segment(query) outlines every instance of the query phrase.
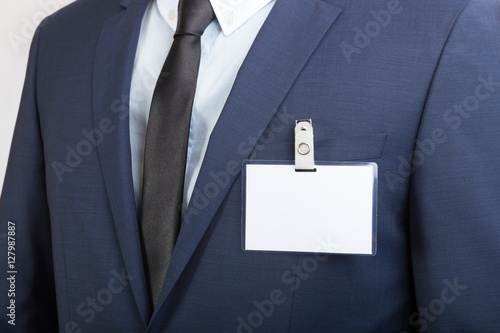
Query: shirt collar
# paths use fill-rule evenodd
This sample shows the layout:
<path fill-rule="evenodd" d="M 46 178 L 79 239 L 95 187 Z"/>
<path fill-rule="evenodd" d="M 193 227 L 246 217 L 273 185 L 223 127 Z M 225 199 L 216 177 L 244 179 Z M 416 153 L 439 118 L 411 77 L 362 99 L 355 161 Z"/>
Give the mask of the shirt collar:
<path fill-rule="evenodd" d="M 223 33 L 225 36 L 229 36 L 265 6 L 273 0 L 210 0 L 212 6 Z M 171 28 L 175 31 L 177 26 L 178 4 L 179 0 L 156 0 L 159 11 Z"/>

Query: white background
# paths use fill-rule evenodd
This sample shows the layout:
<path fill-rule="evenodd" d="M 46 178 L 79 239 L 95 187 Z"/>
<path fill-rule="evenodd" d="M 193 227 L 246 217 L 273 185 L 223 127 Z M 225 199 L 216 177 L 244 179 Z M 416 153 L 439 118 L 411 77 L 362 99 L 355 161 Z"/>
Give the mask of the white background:
<path fill-rule="evenodd" d="M 26 68 L 29 50 L 35 28 L 43 18 L 72 2 L 74 0 L 3 0 L 0 4 L 0 100 L 1 104 L 0 119 L 0 189 L 3 183 L 13 131 L 17 115 Z"/>

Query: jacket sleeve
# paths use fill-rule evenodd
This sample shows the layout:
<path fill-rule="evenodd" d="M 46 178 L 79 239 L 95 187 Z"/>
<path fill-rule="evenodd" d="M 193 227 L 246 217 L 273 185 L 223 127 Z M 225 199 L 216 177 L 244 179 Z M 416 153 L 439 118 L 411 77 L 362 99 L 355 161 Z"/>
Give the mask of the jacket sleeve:
<path fill-rule="evenodd" d="M 420 331 L 435 332 L 497 332 L 500 316 L 500 75 L 500 2 L 493 0 L 471 0 L 458 16 L 444 48 L 430 87 L 413 155 L 413 168 L 410 180 L 409 212 L 410 216 L 410 237 L 417 310 L 409 319 L 411 325 Z"/>
<path fill-rule="evenodd" d="M 31 48 L 27 74 L 13 140 L 0 203 L 1 235 L 0 241 L 1 265 L 5 278 L 0 280 L 0 296 L 2 312 L 0 323 L 0 332 L 58 332 L 54 277 L 52 260 L 50 220 L 46 194 L 43 144 L 37 108 L 37 52 L 41 29 L 37 29 Z"/>

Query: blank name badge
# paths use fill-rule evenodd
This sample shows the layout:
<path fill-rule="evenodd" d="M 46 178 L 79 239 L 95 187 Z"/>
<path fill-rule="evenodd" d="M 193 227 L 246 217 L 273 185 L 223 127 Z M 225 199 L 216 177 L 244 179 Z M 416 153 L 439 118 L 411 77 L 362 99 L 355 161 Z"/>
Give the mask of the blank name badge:
<path fill-rule="evenodd" d="M 296 161 L 284 162 L 246 160 L 243 165 L 242 222 L 242 249 L 246 251 L 324 253 L 343 254 L 376 255 L 377 164 L 370 162 L 328 162 L 300 161 L 301 157 L 296 155 Z M 302 139 L 296 135 L 296 149 L 300 146 Z M 313 147 L 312 132 L 310 138 L 308 150 Z M 311 126 L 306 128 L 312 131 Z"/>

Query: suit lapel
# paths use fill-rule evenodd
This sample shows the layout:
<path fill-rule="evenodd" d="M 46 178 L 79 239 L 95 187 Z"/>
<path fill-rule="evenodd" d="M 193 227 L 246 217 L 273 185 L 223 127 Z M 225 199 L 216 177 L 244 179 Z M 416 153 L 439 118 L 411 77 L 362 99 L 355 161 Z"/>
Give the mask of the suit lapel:
<path fill-rule="evenodd" d="M 140 29 L 141 19 L 148 1 L 141 1 L 123 0 L 117 14 L 108 19 L 104 24 L 98 42 L 94 61 L 93 76 L 93 116 L 95 128 L 107 128 L 109 132 L 98 146 L 98 152 L 119 241 L 127 273 L 131 277 L 130 284 L 144 324 L 146 327 L 151 313 L 147 297 L 147 287 L 143 267 L 132 181 L 130 149 L 128 107 L 131 77 L 137 42 Z"/>
<path fill-rule="evenodd" d="M 341 11 L 338 7 L 333 6 L 319 0 L 278 0 L 260 31 L 239 72 L 233 88 L 211 137 L 199 176 L 180 232 L 161 295 L 153 316 L 152 322 L 187 264 L 220 206 L 237 175 L 235 172 L 227 172 L 235 166 L 241 167 L 243 161 L 248 158 L 250 150 L 257 143 L 248 140 L 249 137 L 259 137 L 268 125 L 301 70 L 324 35 Z M 223 172 L 227 177 L 225 183 L 214 181 L 213 174 Z M 241 150 L 242 144 L 246 144 L 246 148 Z"/>

